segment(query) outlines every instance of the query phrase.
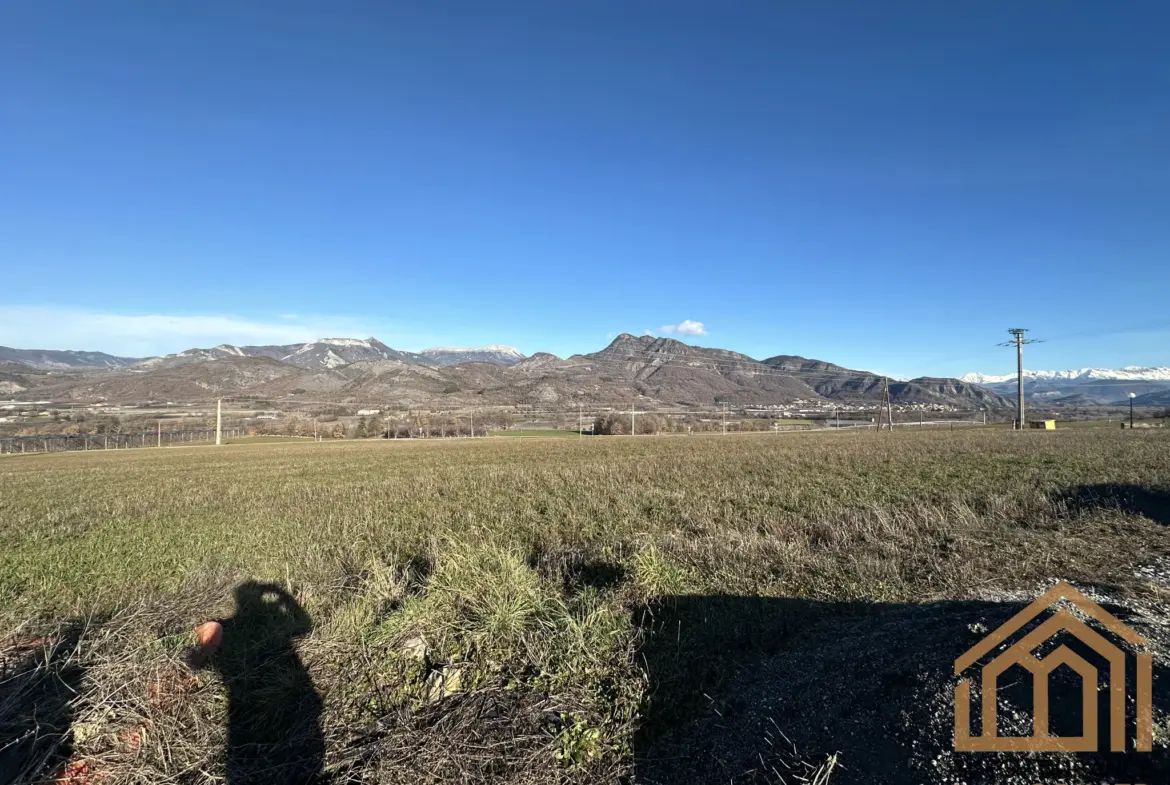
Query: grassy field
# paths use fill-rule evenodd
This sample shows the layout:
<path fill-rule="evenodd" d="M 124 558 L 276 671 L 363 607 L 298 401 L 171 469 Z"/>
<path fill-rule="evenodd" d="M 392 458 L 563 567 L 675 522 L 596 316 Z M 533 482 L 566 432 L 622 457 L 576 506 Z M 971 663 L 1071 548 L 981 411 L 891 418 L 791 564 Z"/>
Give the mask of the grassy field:
<path fill-rule="evenodd" d="M 0 598 L 0 669 L 35 647 L 77 650 L 67 661 L 78 671 L 59 713 L 73 725 L 73 745 L 45 758 L 103 773 L 103 782 L 218 782 L 225 772 L 261 765 L 247 756 L 273 728 L 283 729 L 274 747 L 293 769 L 265 770 L 248 781 L 292 781 L 324 770 L 338 782 L 616 782 L 630 776 L 639 757 L 708 710 L 740 666 L 719 656 L 756 645 L 753 632 L 680 617 L 665 649 L 650 646 L 675 598 L 765 598 L 786 609 L 894 607 L 973 599 L 988 591 L 1026 591 L 1059 577 L 1146 599 L 1160 592 L 1134 570 L 1170 555 L 1170 433 L 1085 429 L 1049 433 L 992 431 L 772 434 L 659 439 L 416 440 L 266 444 L 0 458 Z M 191 672 L 183 665 L 196 623 L 223 618 L 229 634 L 214 666 Z M 19 699 L 0 690 L 0 731 L 21 722 Z M 713 628 L 728 636 L 702 658 L 688 657 Z"/>
<path fill-rule="evenodd" d="M 537 428 L 532 428 L 528 429 L 500 430 L 494 430 L 489 432 L 489 436 L 496 437 L 550 437 L 554 438 L 575 437 L 580 437 L 579 432 L 552 428 L 543 429 Z"/>

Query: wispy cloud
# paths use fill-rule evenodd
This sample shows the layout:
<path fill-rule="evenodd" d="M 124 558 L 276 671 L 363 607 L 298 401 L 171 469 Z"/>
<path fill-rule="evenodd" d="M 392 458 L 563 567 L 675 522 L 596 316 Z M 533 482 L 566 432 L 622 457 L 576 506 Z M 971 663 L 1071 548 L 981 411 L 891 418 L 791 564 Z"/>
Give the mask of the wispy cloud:
<path fill-rule="evenodd" d="M 676 325 L 664 325 L 659 327 L 655 330 L 647 330 L 645 334 L 676 334 L 690 336 L 704 336 L 708 334 L 702 322 L 687 319 Z"/>
<path fill-rule="evenodd" d="M 241 345 L 256 344 L 285 344 L 309 341 L 324 337 L 364 337 L 375 335 L 388 342 L 425 343 L 429 336 L 404 334 L 390 326 L 367 323 L 350 317 L 277 315 L 268 318 L 221 314 L 122 313 L 47 306 L 0 306 L 0 344 L 18 348 L 95 350 L 126 356 L 145 356 L 171 353 L 194 347 L 206 347 L 226 343 Z"/>

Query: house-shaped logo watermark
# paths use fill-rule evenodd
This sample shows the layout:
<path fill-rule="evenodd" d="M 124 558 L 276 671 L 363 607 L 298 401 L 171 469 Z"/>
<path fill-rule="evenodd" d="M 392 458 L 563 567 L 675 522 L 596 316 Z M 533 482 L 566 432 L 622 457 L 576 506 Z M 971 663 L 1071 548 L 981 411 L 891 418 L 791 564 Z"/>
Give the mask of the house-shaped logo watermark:
<path fill-rule="evenodd" d="M 955 660 L 955 675 L 961 677 L 954 690 L 954 750 L 962 752 L 1098 752 L 1098 668 L 1063 643 L 1039 658 L 1033 653 L 1054 636 L 1066 631 L 1107 662 L 1109 736 L 1108 749 L 1113 752 L 1126 752 L 1126 652 L 1066 609 L 1056 605 L 1063 600 L 1136 651 L 1135 706 L 1135 751 L 1148 753 L 1152 747 L 1152 662 L 1150 653 L 1136 650 L 1146 646 L 1148 641 L 1066 582 L 1059 583 Z M 997 694 L 1000 676 L 1015 664 L 1031 673 L 1033 690 L 1033 720 L 1031 736 L 1000 736 L 997 725 Z M 1077 736 L 1054 736 L 1049 733 L 1049 676 L 1063 664 L 1077 673 L 1081 682 L 1081 734 Z M 981 734 L 971 735 L 971 679 L 963 674 L 1017 633 L 1050 609 L 1052 615 L 981 667 Z"/>

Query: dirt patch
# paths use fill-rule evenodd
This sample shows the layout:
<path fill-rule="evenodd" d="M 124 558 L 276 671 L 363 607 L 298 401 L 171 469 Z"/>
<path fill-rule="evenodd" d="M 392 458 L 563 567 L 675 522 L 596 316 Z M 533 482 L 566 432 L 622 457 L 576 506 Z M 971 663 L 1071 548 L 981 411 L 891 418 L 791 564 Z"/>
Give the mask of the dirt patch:
<path fill-rule="evenodd" d="M 1166 781 L 1170 773 L 1170 757 L 1157 739 L 1158 727 L 1164 727 L 1170 689 L 1165 652 L 1164 608 L 1135 602 L 1123 605 L 1099 593 L 1093 598 L 1150 640 L 1155 657 L 1154 680 L 1156 745 L 1153 753 L 1024 754 L 956 753 L 953 747 L 953 660 L 1037 596 L 923 604 L 819 603 L 805 600 L 726 597 L 681 597 L 644 612 L 641 622 L 648 638 L 643 650 L 651 682 L 647 721 L 636 748 L 638 781 L 649 785 L 710 782 L 759 783 L 785 781 L 784 767 L 795 752 L 812 765 L 835 756 L 834 785 L 941 783 L 983 784 L 1110 781 Z M 1030 729 L 1030 687 L 1012 683 L 1000 691 L 1000 733 L 1017 735 Z M 1054 717 L 1062 694 L 1081 689 L 1076 679 L 1061 680 L 1059 670 L 1051 683 Z"/>

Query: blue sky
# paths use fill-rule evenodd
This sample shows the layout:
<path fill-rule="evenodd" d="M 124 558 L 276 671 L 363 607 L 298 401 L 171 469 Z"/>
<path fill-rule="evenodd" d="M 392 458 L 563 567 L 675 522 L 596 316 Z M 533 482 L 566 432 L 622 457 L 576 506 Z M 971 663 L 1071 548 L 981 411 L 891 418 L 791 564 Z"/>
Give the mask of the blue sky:
<path fill-rule="evenodd" d="M 0 41 L 0 344 L 148 354 L 222 342 L 261 343 L 374 334 L 397 348 L 502 343 L 563 354 L 600 349 L 615 334 L 701 322 L 684 340 L 765 356 L 789 352 L 901 375 L 1011 371 L 1011 352 L 993 347 L 1015 325 L 1052 340 L 1029 351 L 1032 367 L 1170 365 L 1170 64 L 1165 39 L 1170 7 L 1161 2 L 812 3 L 604 0 L 581 2 L 83 2 L 8 4 Z"/>

